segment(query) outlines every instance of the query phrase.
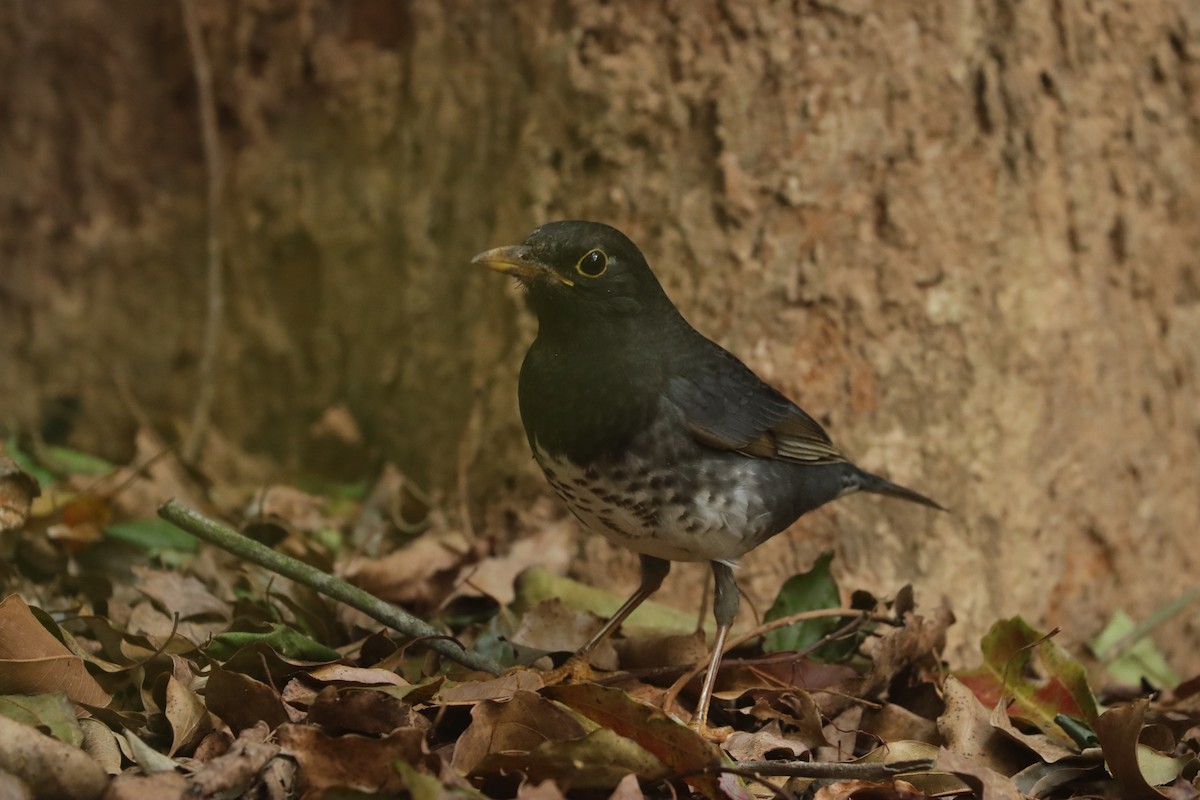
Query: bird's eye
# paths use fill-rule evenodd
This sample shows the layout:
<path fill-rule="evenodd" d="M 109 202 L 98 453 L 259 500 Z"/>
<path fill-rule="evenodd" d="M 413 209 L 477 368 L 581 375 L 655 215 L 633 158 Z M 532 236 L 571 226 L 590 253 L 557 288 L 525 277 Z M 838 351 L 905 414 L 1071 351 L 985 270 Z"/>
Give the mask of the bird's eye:
<path fill-rule="evenodd" d="M 595 278 L 599 277 L 605 273 L 608 267 L 608 257 L 602 250 L 594 249 L 584 255 L 579 261 L 576 266 L 576 270 L 580 274 L 590 278 Z"/>

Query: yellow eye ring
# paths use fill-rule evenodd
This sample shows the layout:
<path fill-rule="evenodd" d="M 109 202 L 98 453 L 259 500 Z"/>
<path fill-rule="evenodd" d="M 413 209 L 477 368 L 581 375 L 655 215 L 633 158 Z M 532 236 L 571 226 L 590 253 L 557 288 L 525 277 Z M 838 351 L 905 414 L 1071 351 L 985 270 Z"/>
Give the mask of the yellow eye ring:
<path fill-rule="evenodd" d="M 603 275 L 607 271 L 608 265 L 608 257 L 603 251 L 597 248 L 590 251 L 580 258 L 576 265 L 576 270 L 579 274 L 589 278 L 597 278 Z"/>

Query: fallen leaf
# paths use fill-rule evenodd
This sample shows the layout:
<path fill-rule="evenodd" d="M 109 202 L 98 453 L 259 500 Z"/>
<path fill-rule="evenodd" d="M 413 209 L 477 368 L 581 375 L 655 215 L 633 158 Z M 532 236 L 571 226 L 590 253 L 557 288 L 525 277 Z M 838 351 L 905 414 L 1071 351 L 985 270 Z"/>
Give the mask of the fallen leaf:
<path fill-rule="evenodd" d="M 807 572 L 792 576 L 781 587 L 774 602 L 763 617 L 764 623 L 803 612 L 840 607 L 841 603 L 840 592 L 830 570 L 833 552 L 825 552 L 819 556 Z M 805 650 L 844 625 L 848 621 L 844 618 L 824 618 L 795 623 L 789 626 L 769 631 L 763 637 L 763 650 L 768 653 Z M 847 657 L 857 647 L 857 638 L 851 637 L 843 642 L 831 642 L 812 654 L 817 660 L 834 661 Z"/>
<path fill-rule="evenodd" d="M 0 457 L 0 533 L 17 530 L 23 527 L 28 518 L 33 500 L 42 493 L 37 480 L 31 475 L 23 470 L 11 457 Z"/>
<path fill-rule="evenodd" d="M 424 728 L 428 726 L 426 718 L 413 711 L 411 705 L 383 691 L 368 688 L 327 686 L 316 695 L 308 709 L 308 721 L 332 733 L 359 733 L 369 735 L 380 735 L 389 733 L 398 728 Z"/>
<path fill-rule="evenodd" d="M 1096 720 L 1095 728 L 1108 768 L 1130 800 L 1156 800 L 1167 795 L 1154 787 L 1174 782 L 1190 759 L 1177 758 L 1142 743 L 1145 715 L 1149 702 L 1145 699 L 1107 710 Z"/>
<path fill-rule="evenodd" d="M 30 609 L 18 595 L 10 595 L 0 602 L 0 694 L 40 694 L 62 690 L 74 702 L 94 706 L 106 706 L 112 698 L 87 671 L 82 659 L 72 653 L 37 621 Z"/>
<path fill-rule="evenodd" d="M 363 557 L 352 559 L 342 569 L 343 578 L 381 599 L 407 607 L 432 608 L 439 604 L 453 588 L 454 579 L 471 549 L 461 534 L 447 534 L 443 536 L 424 535 L 407 546 L 380 557 Z"/>
<path fill-rule="evenodd" d="M 444 705 L 471 705 L 486 700 L 502 702 L 510 700 L 519 692 L 535 692 L 543 687 L 545 683 L 541 675 L 535 671 L 517 668 L 492 679 L 478 680 L 455 683 L 447 681 L 437 694 L 437 700 Z"/>
<path fill-rule="evenodd" d="M 263 769 L 280 751 L 280 747 L 276 744 L 259 740 L 253 731 L 247 729 L 233 744 L 228 752 L 204 763 L 192 776 L 192 784 L 197 795 L 205 797 L 244 797 Z"/>
<path fill-rule="evenodd" d="M 495 774 L 507 771 L 520 771 L 534 781 L 552 780 L 565 791 L 578 790 L 614 790 L 626 775 L 633 774 L 643 781 L 661 781 L 672 774 L 672 770 L 638 743 L 607 728 L 599 728 L 577 739 L 547 739 L 526 752 L 493 752 L 476 765 L 472 773 L 478 775 Z"/>
<path fill-rule="evenodd" d="M 131 568 L 136 579 L 135 588 L 155 603 L 159 609 L 169 614 L 178 614 L 182 621 L 203 616 L 228 621 L 230 614 L 229 602 L 215 596 L 209 588 L 195 577 L 176 571 L 157 570 L 134 564 Z"/>
<path fill-rule="evenodd" d="M 990 709 L 984 707 L 976 696 L 969 688 L 952 676 L 947 676 L 943 689 L 946 710 L 936 721 L 945 743 L 945 747 L 955 754 L 1008 775 L 1018 771 L 1030 761 L 1014 743 L 990 722 Z"/>
<path fill-rule="evenodd" d="M 1137 686 L 1144 679 L 1158 687 L 1173 687 L 1179 683 L 1179 678 L 1149 636 L 1139 639 L 1120 653 L 1110 657 L 1107 653 L 1108 649 L 1125 638 L 1135 627 L 1135 623 L 1124 610 L 1118 609 L 1112 615 L 1107 625 L 1089 644 L 1089 649 L 1103 661 L 1105 668 L 1112 677 L 1119 681 Z"/>
<path fill-rule="evenodd" d="M 117 735 L 117 741 L 126 757 L 138 765 L 141 770 L 146 773 L 167 772 L 179 769 L 182 765 L 168 756 L 157 751 L 131 730 L 126 730 L 122 733 Z"/>
<path fill-rule="evenodd" d="M 37 728 L 59 740 L 77 747 L 81 745 L 83 736 L 73 705 L 63 691 L 43 694 L 0 696 L 0 715 Z"/>
<path fill-rule="evenodd" d="M 518 691 L 507 701 L 483 700 L 471 709 L 472 722 L 456 742 L 451 762 L 452 767 L 469 776 L 491 755 L 503 752 L 529 753 L 546 741 L 578 739 L 584 735 L 585 729 L 574 716 L 562 708 L 531 691 Z"/>
<path fill-rule="evenodd" d="M 594 684 L 547 686 L 541 694 L 568 706 L 594 722 L 634 741 L 667 765 L 673 774 L 699 776 L 688 780 L 697 790 L 709 797 L 717 797 L 720 793 L 713 776 L 701 774 L 721 764 L 721 750 L 690 728 L 670 718 L 662 711 L 635 701 L 621 690 Z"/>
<path fill-rule="evenodd" d="M 168 677 L 166 692 L 164 713 L 172 731 L 172 739 L 167 755 L 174 756 L 182 751 L 189 751 L 199 743 L 213 728 L 211 717 L 203 702 L 192 690 L 173 676 Z"/>
<path fill-rule="evenodd" d="M 936 769 L 954 774 L 969 784 L 981 800 L 1023 800 L 1021 793 L 1009 778 L 974 759 L 942 748 L 939 752 L 935 764 Z"/>
<path fill-rule="evenodd" d="M 851 763 L 874 763 L 893 764 L 905 762 L 922 761 L 935 762 L 939 754 L 939 747 L 925 742 L 912 740 L 897 740 L 885 743 Z M 954 774 L 931 767 L 920 771 L 897 773 L 896 778 L 905 782 L 909 789 L 913 788 L 930 797 L 938 797 L 962 794 L 969 791 L 970 787 Z"/>
<path fill-rule="evenodd" d="M 611 617 L 627 598 L 605 590 L 582 583 L 536 566 L 521 573 L 516 583 L 517 599 L 513 602 L 516 610 L 528 609 L 542 601 L 557 597 L 571 609 L 589 612 L 605 619 Z M 649 600 L 640 605 L 621 626 L 625 635 L 672 632 L 686 634 L 696 630 L 697 615 L 694 611 L 688 612 Z M 706 633 L 711 634 L 716 628 L 710 617 L 705 624 Z"/>
<path fill-rule="evenodd" d="M 480 593 L 493 598 L 502 605 L 510 605 L 515 598 L 517 578 L 526 570 L 535 566 L 554 574 L 562 574 L 568 569 L 574 557 L 576 536 L 572 519 L 564 518 L 557 523 L 543 526 L 530 535 L 518 538 L 504 554 L 484 558 L 467 572 L 451 596 Z"/>
<path fill-rule="evenodd" d="M 104 796 L 104 800 L 183 800 L 189 785 L 183 775 L 173 772 L 161 772 L 150 775 L 143 775 L 127 772 L 115 777 Z"/>
<path fill-rule="evenodd" d="M 980 643 L 985 662 L 977 669 L 955 671 L 955 677 L 974 692 L 983 704 L 990 708 L 1005 704 L 1010 718 L 1030 723 L 1049 735 L 1066 743 L 1072 739 L 1055 721 L 1059 715 L 1070 716 L 1091 724 L 1096 720 L 1097 711 L 1084 668 L 1055 642 L 1016 617 L 995 623 Z"/>
<path fill-rule="evenodd" d="M 590 613 L 571 609 L 556 597 L 539 603 L 522 615 L 518 628 L 509 638 L 513 644 L 549 653 L 562 652 L 573 653 L 580 649 L 603 627 L 604 621 Z M 599 669 L 612 670 L 617 666 L 616 653 L 610 641 L 605 641 L 593 654 L 590 663 Z"/>
<path fill-rule="evenodd" d="M 912 786 L 900 780 L 883 782 L 860 780 L 847 780 L 834 782 L 820 787 L 812 796 L 813 800 L 849 800 L 856 798 L 875 800 L 919 800 L 928 796 L 922 792 L 918 791 Z"/>
<path fill-rule="evenodd" d="M 416 729 L 400 729 L 383 738 L 366 737 L 353 734 L 332 737 L 314 727 L 289 723 L 278 728 L 278 739 L 282 752 L 296 759 L 299 764 L 301 778 L 309 791 L 342 788 L 366 792 L 394 793 L 404 789 L 404 781 L 393 765 L 399 760 L 413 765 L 424 758 L 424 731 Z"/>
<path fill-rule="evenodd" d="M 288 721 L 289 717 L 279 694 L 274 688 L 249 676 L 220 667 L 213 667 L 205 687 L 204 699 L 208 709 L 236 731 L 251 727 L 261 721 L 273 729 Z"/>
<path fill-rule="evenodd" d="M 114 732 L 106 725 L 94 718 L 84 718 L 79 721 L 83 737 L 81 747 L 84 751 L 101 765 L 105 772 L 111 775 L 115 775 L 121 772 L 122 762 L 122 754 Z"/>
<path fill-rule="evenodd" d="M 367 686 L 377 685 L 404 686 L 412 685 L 393 671 L 385 669 L 357 667 L 343 664 L 327 664 L 312 669 L 307 672 L 309 679 L 323 683 L 349 684 Z"/>
<path fill-rule="evenodd" d="M 721 743 L 721 747 L 735 762 L 767 760 L 771 757 L 777 758 L 796 759 L 810 752 L 810 746 L 800 739 L 783 736 L 777 721 L 773 721 L 755 732 L 735 731 Z"/>

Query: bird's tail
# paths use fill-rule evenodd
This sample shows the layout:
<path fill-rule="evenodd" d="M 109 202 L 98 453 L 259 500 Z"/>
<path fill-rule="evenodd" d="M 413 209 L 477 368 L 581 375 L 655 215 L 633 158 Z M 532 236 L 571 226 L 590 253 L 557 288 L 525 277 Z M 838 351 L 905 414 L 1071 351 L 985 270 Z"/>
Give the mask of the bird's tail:
<path fill-rule="evenodd" d="M 860 469 L 856 477 L 859 490 L 905 500 L 943 511 L 948 510 L 935 501 L 913 490 L 890 481 L 877 475 Z"/>

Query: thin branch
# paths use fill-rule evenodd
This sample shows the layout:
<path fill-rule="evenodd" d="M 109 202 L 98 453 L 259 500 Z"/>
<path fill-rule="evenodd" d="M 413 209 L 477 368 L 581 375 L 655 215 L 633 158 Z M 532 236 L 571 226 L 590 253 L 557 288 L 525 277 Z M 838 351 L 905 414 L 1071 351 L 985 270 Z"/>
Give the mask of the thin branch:
<path fill-rule="evenodd" d="M 413 639 L 424 639 L 423 644 L 442 655 L 469 668 L 496 674 L 504 671 L 502 666 L 486 656 L 467 650 L 458 642 L 421 620 L 363 590 L 303 562 L 269 548 L 222 525 L 171 499 L 158 508 L 158 515 L 177 527 L 234 555 L 298 582 L 364 613 L 381 623 Z"/>
<path fill-rule="evenodd" d="M 200 123 L 207 177 L 207 308 L 203 340 L 198 369 L 198 385 L 191 423 L 181 456 L 186 463 L 196 463 L 209 425 L 216 387 L 220 340 L 225 308 L 222 250 L 221 206 L 225 191 L 225 171 L 220 148 L 212 70 L 206 51 L 202 32 L 193 0 L 180 0 L 197 89 Z"/>
<path fill-rule="evenodd" d="M 890 779 L 902 774 L 927 771 L 933 768 L 933 759 L 915 759 L 902 761 L 877 763 L 861 762 L 838 763 L 791 761 L 740 761 L 735 766 L 741 771 L 755 773 L 761 776 L 781 776 L 820 779 L 879 781 Z"/>

